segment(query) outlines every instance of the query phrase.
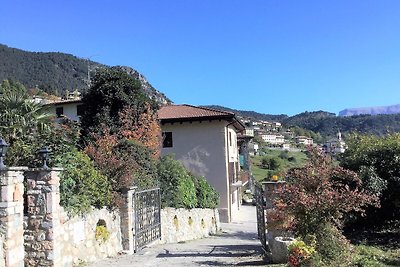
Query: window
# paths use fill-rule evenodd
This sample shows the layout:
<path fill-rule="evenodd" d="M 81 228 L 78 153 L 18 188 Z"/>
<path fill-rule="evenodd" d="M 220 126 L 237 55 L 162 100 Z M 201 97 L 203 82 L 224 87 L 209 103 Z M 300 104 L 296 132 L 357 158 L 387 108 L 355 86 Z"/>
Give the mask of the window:
<path fill-rule="evenodd" d="M 58 118 L 62 117 L 63 113 L 63 107 L 56 107 L 56 114 L 57 118 Z"/>
<path fill-rule="evenodd" d="M 82 116 L 84 111 L 84 106 L 82 105 L 77 105 L 77 116 Z"/>
<path fill-rule="evenodd" d="M 229 146 L 232 146 L 232 135 L 230 131 L 229 134 Z"/>
<path fill-rule="evenodd" d="M 172 132 L 164 132 L 162 133 L 163 141 L 163 148 L 172 147 L 173 147 Z"/>

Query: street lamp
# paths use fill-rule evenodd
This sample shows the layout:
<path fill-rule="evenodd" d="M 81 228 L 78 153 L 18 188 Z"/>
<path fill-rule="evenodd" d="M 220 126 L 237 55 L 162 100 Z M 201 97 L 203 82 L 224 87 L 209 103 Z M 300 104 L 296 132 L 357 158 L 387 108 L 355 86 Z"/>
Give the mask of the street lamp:
<path fill-rule="evenodd" d="M 42 147 L 39 151 L 38 150 L 39 156 L 42 160 L 43 162 L 43 164 L 42 168 L 44 169 L 48 169 L 47 162 L 49 157 L 49 153 L 52 151 L 46 146 Z"/>
<path fill-rule="evenodd" d="M 4 170 L 6 166 L 3 161 L 6 154 L 7 150 L 9 146 L 2 137 L 1 139 L 0 137 L 0 170 Z"/>

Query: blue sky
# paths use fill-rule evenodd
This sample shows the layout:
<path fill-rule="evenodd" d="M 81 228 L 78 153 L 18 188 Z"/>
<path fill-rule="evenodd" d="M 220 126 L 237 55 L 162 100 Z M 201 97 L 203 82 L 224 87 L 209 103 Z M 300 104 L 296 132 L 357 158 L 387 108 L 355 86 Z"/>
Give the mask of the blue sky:
<path fill-rule="evenodd" d="M 336 113 L 345 108 L 400 104 L 400 0 L 378 0 L 308 1 L 286 0 L 150 0 L 140 1 L 132 0 L 40 1 L 2 0 L 0 7 L 0 42 L 9 46 L 31 51 L 59 51 L 94 60 L 109 65 L 125 65 L 133 67 L 146 76 L 151 84 L 175 102 L 197 105 L 221 105 L 233 108 L 272 114 L 287 114 L 292 115 L 305 111 L 325 110 Z"/>

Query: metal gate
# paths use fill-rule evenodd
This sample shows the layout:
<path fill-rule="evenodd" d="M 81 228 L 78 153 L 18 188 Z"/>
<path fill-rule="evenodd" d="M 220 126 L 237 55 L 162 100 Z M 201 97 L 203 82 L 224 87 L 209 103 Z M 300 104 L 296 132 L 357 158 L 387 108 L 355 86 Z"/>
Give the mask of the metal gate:
<path fill-rule="evenodd" d="M 268 251 L 267 241 L 266 230 L 266 226 L 265 211 L 266 207 L 265 205 L 266 199 L 265 201 L 264 191 L 261 185 L 257 184 L 256 183 L 255 187 L 256 211 L 257 209 L 257 223 L 258 237 L 261 242 L 263 247 L 265 251 Z"/>
<path fill-rule="evenodd" d="M 160 216 L 161 210 L 161 203 L 160 188 L 152 188 L 154 189 L 149 189 L 135 192 L 133 200 L 135 229 L 134 240 L 135 238 L 135 252 L 136 252 L 151 242 L 161 238 L 161 220 Z"/>

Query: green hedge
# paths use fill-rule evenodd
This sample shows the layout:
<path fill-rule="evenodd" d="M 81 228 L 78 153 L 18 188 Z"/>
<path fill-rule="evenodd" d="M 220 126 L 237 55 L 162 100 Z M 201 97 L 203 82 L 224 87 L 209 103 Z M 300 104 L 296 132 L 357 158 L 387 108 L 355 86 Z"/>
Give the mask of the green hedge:
<path fill-rule="evenodd" d="M 83 214 L 89 211 L 93 207 L 99 208 L 110 205 L 111 199 L 111 187 L 107 178 L 94 168 L 93 162 L 90 159 L 85 153 L 75 150 L 71 152 L 64 154 L 60 162 L 65 170 L 61 173 L 60 186 L 60 203 L 67 211 L 73 214 Z"/>
<path fill-rule="evenodd" d="M 194 182 L 196 190 L 197 203 L 197 207 L 200 208 L 215 208 L 218 206 L 219 202 L 219 195 L 217 191 L 210 185 L 204 177 L 191 175 Z"/>
<path fill-rule="evenodd" d="M 197 177 L 188 172 L 182 164 L 171 156 L 167 155 L 161 159 L 158 168 L 160 182 L 162 205 L 163 207 L 186 208 L 214 208 L 218 206 L 219 197 L 217 192 L 208 183 L 203 177 Z"/>

